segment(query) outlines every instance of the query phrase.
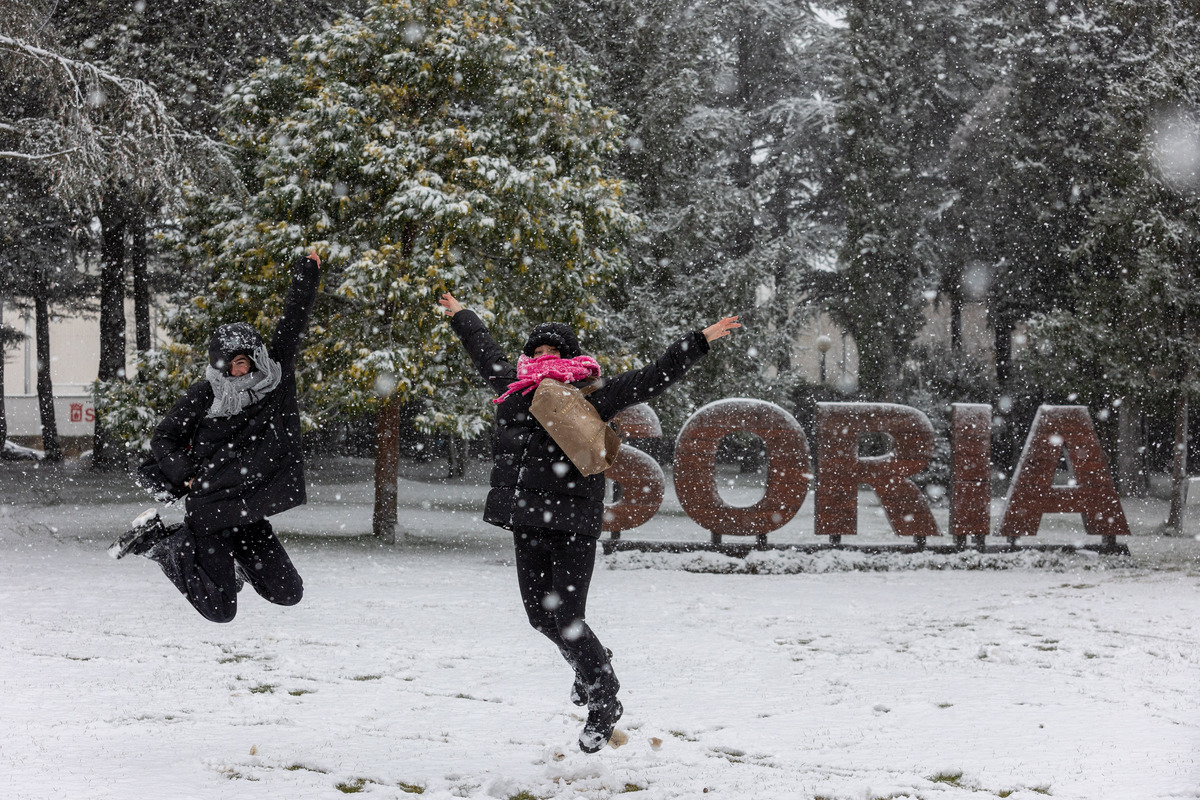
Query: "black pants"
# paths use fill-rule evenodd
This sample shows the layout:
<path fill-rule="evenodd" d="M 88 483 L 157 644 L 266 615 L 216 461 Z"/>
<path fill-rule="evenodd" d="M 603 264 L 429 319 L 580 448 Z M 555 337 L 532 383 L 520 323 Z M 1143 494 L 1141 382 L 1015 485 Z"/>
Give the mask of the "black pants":
<path fill-rule="evenodd" d="M 187 521 L 169 537 L 152 548 L 146 555 L 159 564 L 163 571 L 203 617 L 214 622 L 230 622 L 237 611 L 237 594 L 244 578 L 265 599 L 276 604 L 288 606 L 298 603 L 304 594 L 302 580 L 268 522 L 260 520 L 232 528 L 213 532 L 195 531 Z M 235 563 L 241 565 L 240 576 L 235 569 Z"/>
<path fill-rule="evenodd" d="M 586 603 L 595 560 L 596 540 L 590 537 L 533 527 L 517 527 L 514 531 L 515 556 L 521 597 L 531 626 L 554 643 L 579 677 L 590 685 L 613 674 L 607 651 L 586 622 Z"/>

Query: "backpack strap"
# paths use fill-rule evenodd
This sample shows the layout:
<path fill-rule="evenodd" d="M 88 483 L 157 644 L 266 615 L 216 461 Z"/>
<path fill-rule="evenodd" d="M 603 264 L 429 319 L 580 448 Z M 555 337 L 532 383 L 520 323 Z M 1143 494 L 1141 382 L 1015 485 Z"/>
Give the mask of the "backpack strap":
<path fill-rule="evenodd" d="M 586 396 L 592 393 L 602 387 L 605 382 L 599 378 L 593 378 L 588 385 L 579 389 L 581 395 Z"/>

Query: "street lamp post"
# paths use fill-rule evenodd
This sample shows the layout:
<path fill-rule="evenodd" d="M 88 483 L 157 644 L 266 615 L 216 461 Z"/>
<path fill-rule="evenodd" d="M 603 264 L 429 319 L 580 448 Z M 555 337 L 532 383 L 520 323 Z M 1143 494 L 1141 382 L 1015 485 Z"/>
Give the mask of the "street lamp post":
<path fill-rule="evenodd" d="M 816 340 L 816 346 L 820 354 L 819 371 L 819 382 L 823 385 L 826 381 L 826 355 L 832 345 L 832 338 L 825 334 L 820 334 Z"/>

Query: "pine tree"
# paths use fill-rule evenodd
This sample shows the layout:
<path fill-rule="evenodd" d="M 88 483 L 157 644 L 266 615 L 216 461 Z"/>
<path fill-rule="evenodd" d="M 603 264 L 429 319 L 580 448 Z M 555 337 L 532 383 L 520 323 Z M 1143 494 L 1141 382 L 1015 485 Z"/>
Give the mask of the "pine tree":
<path fill-rule="evenodd" d="M 291 41 L 299 34 L 318 29 L 336 20 L 339 15 L 362 10 L 362 0 L 299 0 L 250 3 L 239 0 L 210 0 L 200 3 L 183 0 L 62 0 L 54 5 L 53 21 L 65 43 L 91 60 L 121 74 L 139 78 L 155 89 L 184 128 L 195 135 L 218 139 L 220 123 L 219 106 L 230 86 L 254 70 L 259 59 L 284 56 Z"/>
<path fill-rule="evenodd" d="M 1088 223 L 1088 208 L 1098 189 L 1096 161 L 1101 155 L 1095 110 L 1105 93 L 1111 47 L 1102 26 L 1097 26 L 1089 2 L 1027 0 L 1019 3 L 997 3 L 978 21 L 978 35 L 996 77 L 958 128 L 948 156 L 950 180 L 956 195 L 950 217 L 964 241 L 959 251 L 964 262 L 972 262 L 975 299 L 986 300 L 994 340 L 997 382 L 1002 393 L 1017 401 L 1012 362 L 1014 330 L 1034 314 L 1071 306 L 1070 286 L 1074 270 L 1069 253 L 1079 247 Z M 1015 440 L 1000 451 L 1018 448 L 1020 440 Z"/>
<path fill-rule="evenodd" d="M 965 6 L 932 0 L 912 0 L 899 5 L 875 0 L 852 0 L 846 6 L 848 60 L 842 79 L 842 104 L 838 118 L 842 152 L 842 190 L 845 196 L 846 232 L 836 271 L 814 274 L 814 291 L 834 319 L 852 335 L 858 349 L 860 392 L 876 400 L 896 400 L 903 366 L 924 320 L 924 310 L 943 282 L 930 231 L 946 195 L 942 164 L 959 119 L 974 99 L 970 22 Z"/>
<path fill-rule="evenodd" d="M 0 160 L 16 161 L 33 167 L 48 181 L 52 195 L 69 207 L 93 208 L 111 183 L 121 178 L 137 188 L 176 184 L 180 175 L 180 148 L 186 138 L 154 89 L 141 81 L 115 73 L 94 62 L 69 56 L 57 39 L 25 38 L 10 34 L 8 25 L 0 29 L 0 147 Z M 41 32 L 46 22 L 39 26 L 25 26 Z M 6 17 L 5 22 L 21 28 Z"/>
<path fill-rule="evenodd" d="M 539 25 L 550 33 L 562 51 L 597 68 L 598 95 L 630 118 L 630 147 L 620 156 L 620 170 L 637 188 L 635 199 L 647 225 L 632 247 L 633 271 L 610 292 L 617 314 L 617 344 L 644 356 L 657 351 L 664 339 L 724 314 L 740 313 L 747 327 L 739 333 L 737 356 L 701 362 L 694 378 L 655 404 L 668 427 L 677 426 L 695 406 L 736 391 L 789 403 L 798 381 L 790 362 L 794 336 L 805 321 L 802 276 L 815 264 L 827 261 L 837 235 L 833 121 L 835 110 L 828 74 L 835 72 L 837 31 L 809 8 L 792 3 L 697 0 L 616 0 L 555 3 Z"/>
<path fill-rule="evenodd" d="M 180 144 L 183 171 L 190 167 L 207 182 L 230 178 L 230 170 L 215 146 L 217 106 L 228 83 L 250 71 L 258 57 L 282 53 L 293 36 L 306 27 L 317 27 L 335 14 L 331 3 L 320 0 L 299 1 L 287 4 L 227 2 L 188 3 L 176 1 L 147 3 L 142 0 L 92 0 L 56 3 L 51 19 L 65 48 L 74 55 L 111 72 L 133 78 L 161 97 L 174 129 L 172 138 Z M 129 272 L 133 277 L 138 352 L 149 348 L 149 285 L 162 281 L 149 256 L 148 230 L 164 209 L 178 208 L 178 172 L 165 181 L 137 181 L 124 177 L 102 184 L 95 204 L 101 224 L 100 339 L 99 380 L 102 384 L 126 379 L 125 300 Z M 100 406 L 101 420 L 97 425 L 93 464 L 101 468 L 121 463 L 116 444 L 103 428 L 107 410 Z"/>
<path fill-rule="evenodd" d="M 102 222 L 101 324 L 99 374 L 100 380 L 125 380 L 124 310 L 125 252 L 127 225 L 139 232 L 145 207 L 172 200 L 177 187 L 192 171 L 208 178 L 231 172 L 223 156 L 207 137 L 194 135 L 182 128 L 153 86 L 90 57 L 80 43 L 64 39 L 54 21 L 54 10 L 67 11 L 68 4 L 0 0 L 0 151 L 0 160 L 28 165 L 34 174 L 27 193 L 34 203 L 45 181 L 54 200 L 87 222 L 94 215 Z M 120 465 L 120 454 L 104 427 L 102 414 L 96 426 L 92 465 L 102 468 Z M 140 265 L 143 238 L 135 235 L 133 261 Z M 138 328 L 148 330 L 144 319 Z"/>
<path fill-rule="evenodd" d="M 1193 148 L 1200 134 L 1200 17 L 1190 5 L 1171 0 L 1146 3 L 1111 0 L 1074 19 L 1075 27 L 1106 46 L 1097 49 L 1103 91 L 1085 118 L 1094 135 L 1091 202 L 1088 207 L 1088 225 L 1078 247 L 1068 253 L 1078 273 L 1069 286 L 1071 307 L 1038 316 L 1032 329 L 1032 362 L 1050 384 L 1075 393 L 1106 411 L 1114 405 L 1174 406 L 1177 421 L 1173 468 L 1175 488 L 1167 529 L 1179 533 L 1186 499 L 1188 403 L 1200 390 L 1196 366 L 1200 350 L 1200 176 L 1171 174 L 1163 140 L 1170 126 L 1190 123 Z"/>

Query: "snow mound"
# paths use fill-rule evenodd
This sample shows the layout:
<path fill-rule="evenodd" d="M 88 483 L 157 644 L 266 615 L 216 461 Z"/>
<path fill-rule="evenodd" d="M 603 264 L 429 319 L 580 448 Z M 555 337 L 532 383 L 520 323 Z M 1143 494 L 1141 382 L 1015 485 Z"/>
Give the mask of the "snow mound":
<path fill-rule="evenodd" d="M 1129 559 L 1109 556 L 1102 559 L 1092 551 L 1044 551 L 1031 548 L 1017 552 L 985 553 L 970 551 L 959 553 L 871 553 L 849 550 L 827 550 L 816 552 L 789 550 L 753 551 L 745 559 L 709 551 L 677 553 L 622 551 L 606 556 L 604 562 L 610 570 L 660 569 L 705 573 L 741 574 L 777 574 L 935 570 L 989 570 L 1038 569 L 1055 571 L 1104 569 L 1127 564 Z"/>
<path fill-rule="evenodd" d="M 3 444 L 2 455 L 4 459 L 11 460 L 30 460 L 34 461 L 43 459 L 42 452 L 34 449 L 18 445 L 9 440 L 5 440 Z"/>

